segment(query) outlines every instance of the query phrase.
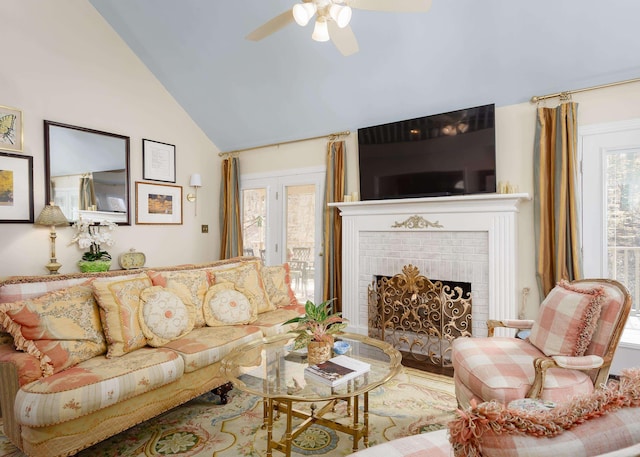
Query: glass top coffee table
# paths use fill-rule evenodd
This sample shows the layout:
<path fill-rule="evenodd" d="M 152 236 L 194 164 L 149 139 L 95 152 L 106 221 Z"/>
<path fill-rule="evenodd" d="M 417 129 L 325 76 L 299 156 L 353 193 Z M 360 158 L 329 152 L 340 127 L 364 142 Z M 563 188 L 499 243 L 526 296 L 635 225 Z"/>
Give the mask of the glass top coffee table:
<path fill-rule="evenodd" d="M 401 370 L 401 354 L 388 343 L 357 334 L 342 333 L 337 339 L 349 343 L 350 348 L 345 355 L 371 364 L 371 368 L 368 372 L 334 387 L 305 376 L 304 370 L 308 365 L 304 351 L 293 351 L 294 334 L 279 335 L 252 342 L 235 349 L 222 359 L 222 373 L 239 389 L 263 398 L 263 412 L 264 426 L 267 431 L 267 457 L 271 457 L 273 448 L 282 452 L 288 457 L 291 455 L 292 441 L 311 425 L 315 423 L 353 436 L 353 452 L 358 450 L 358 442 L 362 437 L 364 446 L 368 446 L 369 421 L 368 406 L 368 393 L 389 380 Z M 335 410 L 336 404 L 345 400 L 348 422 L 322 417 Z M 273 425 L 280 413 L 286 414 L 286 429 L 280 441 L 273 438 Z M 309 413 L 294 408 L 295 402 L 311 402 Z M 363 399 L 362 418 L 360 422 L 360 395 Z M 293 417 L 303 420 L 293 428 Z"/>

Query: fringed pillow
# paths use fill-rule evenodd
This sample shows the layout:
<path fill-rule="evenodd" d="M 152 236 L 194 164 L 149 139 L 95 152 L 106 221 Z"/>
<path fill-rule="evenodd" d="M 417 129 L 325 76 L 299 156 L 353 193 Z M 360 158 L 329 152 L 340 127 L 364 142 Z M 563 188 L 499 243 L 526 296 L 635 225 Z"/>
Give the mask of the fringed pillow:
<path fill-rule="evenodd" d="M 549 450 L 552 443 L 557 444 L 567 450 L 570 443 L 565 439 L 555 443 L 549 440 L 538 440 L 542 437 L 552 438 L 562 434 L 592 419 L 607 415 L 623 408 L 640 408 L 640 368 L 623 370 L 620 382 L 612 382 L 607 386 L 588 395 L 578 396 L 554 409 L 535 411 L 510 409 L 495 401 L 478 404 L 473 403 L 471 407 L 463 411 L 458 410 L 458 418 L 448 424 L 450 439 L 456 457 L 460 457 L 540 455 L 550 455 Z M 640 415 L 630 411 L 629 416 L 636 418 L 634 423 L 629 423 L 630 430 L 622 430 L 618 437 L 620 442 L 610 443 L 613 450 L 634 444 L 634 434 L 640 430 Z M 574 432 L 577 447 L 583 450 L 596 447 L 596 443 L 587 440 L 599 440 L 593 436 L 595 424 L 590 427 L 585 424 Z M 611 421 L 612 427 L 619 428 L 618 421 Z M 613 430 L 609 430 L 609 438 L 614 439 Z M 533 453 L 533 449 L 540 450 L 537 454 Z M 570 452 L 565 455 L 576 455 Z"/>
<path fill-rule="evenodd" d="M 150 278 L 146 274 L 142 273 L 134 276 L 122 277 L 114 279 L 97 279 L 92 282 L 94 293 L 100 309 L 100 315 L 108 346 L 107 358 L 122 356 L 127 353 L 145 346 L 147 342 L 139 322 L 140 295 L 143 290 L 152 286 Z"/>
<path fill-rule="evenodd" d="M 205 297 L 203 310 L 206 322 L 208 326 L 218 326 L 240 324 L 247 324 L 256 320 L 257 316 L 257 308 L 250 301 L 247 296 L 232 283 L 227 282 L 223 282 L 211 286 Z"/>
<path fill-rule="evenodd" d="M 271 303 L 277 308 L 299 304 L 292 289 L 289 265 L 285 262 L 283 265 L 269 266 L 263 266 L 261 269 L 262 276 L 266 292 Z"/>
<path fill-rule="evenodd" d="M 146 272 L 151 279 L 154 286 L 160 286 L 178 291 L 183 295 L 186 294 L 195 310 L 195 327 L 201 327 L 205 326 L 204 318 L 202 309 L 204 297 L 210 285 L 208 273 L 204 270 L 176 271 L 158 271 L 150 270 Z"/>
<path fill-rule="evenodd" d="M 153 286 L 142 291 L 140 295 L 139 319 L 141 327 L 149 345 L 155 347 L 162 346 L 189 333 L 194 327 L 196 311 L 188 297 L 180 296 L 180 292 L 158 286 Z"/>
<path fill-rule="evenodd" d="M 260 265 L 259 261 L 247 262 L 237 266 L 225 269 L 215 269 L 211 270 L 215 283 L 226 282 L 231 282 L 240 290 L 245 294 L 253 306 L 256 307 L 258 314 L 276 309 L 275 305 L 271 303 L 265 289 L 264 283 L 260 271 Z"/>
<path fill-rule="evenodd" d="M 589 289 L 583 289 L 570 284 L 565 281 L 560 281 L 556 287 L 551 290 L 541 305 L 538 316 L 532 327 L 529 341 L 546 355 L 582 356 L 588 347 L 596 327 L 601 312 L 604 295 L 604 289 L 600 287 Z"/>
<path fill-rule="evenodd" d="M 12 303 L 0 303 L 0 321 L 12 336 L 15 347 L 36 357 L 40 362 L 40 367 L 44 376 L 50 375 L 106 352 L 106 343 L 91 285 L 84 284 L 50 292 L 39 297 Z"/>

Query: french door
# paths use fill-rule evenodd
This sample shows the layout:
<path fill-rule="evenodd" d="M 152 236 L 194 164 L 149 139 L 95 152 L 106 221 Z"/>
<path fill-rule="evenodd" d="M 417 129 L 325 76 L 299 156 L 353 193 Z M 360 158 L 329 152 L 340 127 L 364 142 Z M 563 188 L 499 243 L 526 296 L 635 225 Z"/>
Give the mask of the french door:
<path fill-rule="evenodd" d="M 640 348 L 640 120 L 615 123 L 580 128 L 580 146 L 582 170 L 582 243 L 584 276 L 617 279 L 629 289 L 633 299 L 632 310 L 623 339 L 624 344 L 636 342 Z"/>
<path fill-rule="evenodd" d="M 302 304 L 308 300 L 318 302 L 322 299 L 323 249 L 323 209 L 325 168 L 308 169 L 291 171 L 286 174 L 257 174 L 241 176 L 240 183 L 242 199 L 242 219 L 244 254 L 261 256 L 265 265 L 273 265 L 289 262 L 292 285 L 297 298 Z"/>

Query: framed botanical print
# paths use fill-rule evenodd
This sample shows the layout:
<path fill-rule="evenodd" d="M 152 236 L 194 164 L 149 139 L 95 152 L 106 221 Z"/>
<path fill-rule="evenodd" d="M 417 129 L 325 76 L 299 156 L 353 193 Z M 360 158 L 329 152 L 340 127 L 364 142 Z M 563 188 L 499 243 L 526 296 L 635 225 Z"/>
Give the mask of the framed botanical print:
<path fill-rule="evenodd" d="M 22 112 L 18 109 L 0 105 L 0 149 L 11 151 L 22 152 L 23 148 L 23 125 Z"/>
<path fill-rule="evenodd" d="M 166 184 L 157 184 L 142 182 L 136 182 L 136 224 L 175 224 L 179 225 L 183 223 L 182 194 L 182 186 L 178 186 Z"/>
<path fill-rule="evenodd" d="M 33 190 L 33 157 L 0 152 L 0 223 L 34 223 Z"/>

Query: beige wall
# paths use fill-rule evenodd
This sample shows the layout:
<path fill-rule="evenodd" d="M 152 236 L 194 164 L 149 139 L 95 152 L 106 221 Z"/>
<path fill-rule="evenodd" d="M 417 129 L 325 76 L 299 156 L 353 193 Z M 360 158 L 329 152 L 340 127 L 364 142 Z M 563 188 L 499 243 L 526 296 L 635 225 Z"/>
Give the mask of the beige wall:
<path fill-rule="evenodd" d="M 536 106 L 529 103 L 500 107 L 496 109 L 497 181 L 507 181 L 518 186 L 519 191 L 533 196 L 533 146 L 535 127 Z M 579 125 L 586 125 L 612 122 L 640 117 L 640 82 L 611 88 L 577 94 L 572 97 L 579 104 Z M 253 173 L 325 165 L 326 139 L 313 140 L 242 152 L 241 157 L 241 173 Z M 528 287 L 530 291 L 526 302 L 526 317 L 534 318 L 537 312 L 539 301 L 535 271 L 535 260 L 533 222 L 533 201 L 522 203 L 519 219 L 519 260 L 518 291 Z M 358 189 L 357 127 L 351 127 L 351 135 L 346 138 L 347 146 L 347 189 L 349 193 Z M 557 103 L 557 99 L 547 101 L 549 107 Z M 544 94 L 522 94 L 527 97 Z"/>
<path fill-rule="evenodd" d="M 217 206 L 219 187 L 219 163 L 218 150 L 149 71 L 86 0 L 69 0 L 62 2 L 35 0 L 4 0 L 2 6 L 2 35 L 11 42 L 3 47 L 3 62 L 0 68 L 0 104 L 22 109 L 24 118 L 24 154 L 34 156 L 34 204 L 36 218 L 45 203 L 43 124 L 44 119 L 131 136 L 131 211 L 135 217 L 135 182 L 142 178 L 142 138 L 173 144 L 176 148 L 176 185 L 184 186 L 184 196 L 192 189 L 188 187 L 190 173 L 201 173 L 204 186 L 199 190 L 198 217 L 194 216 L 194 205 L 183 199 L 184 225 L 136 225 L 119 227 L 114 234 L 117 244 L 107 249 L 116 259 L 119 254 L 133 248 L 146 254 L 148 267 L 217 259 L 219 251 L 218 238 Z M 28 224 L 0 224 L 0 276 L 46 274 L 44 266 L 49 261 L 49 244 L 48 229 Z M 74 231 L 68 227 L 62 227 L 58 229 L 57 258 L 63 264 L 61 272 L 77 271 L 75 264 L 83 252 L 74 245 L 68 245 Z M 201 234 L 200 224 L 209 224 L 209 234 Z"/>

